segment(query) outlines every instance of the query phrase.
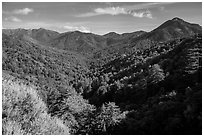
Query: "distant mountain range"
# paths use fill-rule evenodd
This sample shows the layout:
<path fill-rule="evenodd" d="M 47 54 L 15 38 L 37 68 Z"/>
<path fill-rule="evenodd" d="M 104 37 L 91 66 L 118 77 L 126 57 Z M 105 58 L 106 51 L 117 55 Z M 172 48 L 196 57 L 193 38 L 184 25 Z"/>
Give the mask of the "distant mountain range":
<path fill-rule="evenodd" d="M 139 31 L 128 33 L 118 34 L 114 32 L 111 32 L 104 35 L 98 35 L 91 33 L 85 33 L 78 31 L 59 33 L 58 32 L 41 28 L 37 29 L 3 29 L 3 33 L 9 36 L 17 37 L 23 39 L 34 41 L 36 43 L 40 43 L 44 45 L 53 47 L 59 49 L 67 50 L 76 52 L 89 57 L 96 57 L 96 54 L 98 57 L 110 55 L 114 53 L 122 53 L 133 48 L 138 49 L 144 49 L 149 48 L 156 43 L 163 42 L 175 39 L 192 36 L 196 34 L 202 34 L 202 29 L 201 25 L 188 23 L 181 19 L 176 17 L 171 20 L 165 22 L 161 25 L 155 29 L 149 32 Z"/>
<path fill-rule="evenodd" d="M 3 33 L 9 36 L 15 36 L 21 38 L 24 36 L 28 36 L 32 38 L 41 42 L 47 42 L 58 36 L 59 34 L 58 32 L 45 29 L 41 28 L 37 29 L 3 29 Z"/>

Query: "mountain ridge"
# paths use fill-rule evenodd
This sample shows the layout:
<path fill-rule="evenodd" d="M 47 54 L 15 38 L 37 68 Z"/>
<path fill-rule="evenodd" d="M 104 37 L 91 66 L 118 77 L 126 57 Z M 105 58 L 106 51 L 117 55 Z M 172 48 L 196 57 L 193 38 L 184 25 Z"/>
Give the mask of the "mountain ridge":
<path fill-rule="evenodd" d="M 24 38 L 32 41 L 36 40 L 36 43 L 38 43 L 51 47 L 62 50 L 67 50 L 76 52 L 86 57 L 96 59 L 104 58 L 108 57 L 112 58 L 118 54 L 124 54 L 133 50 L 138 49 L 144 50 L 153 46 L 157 43 L 162 42 L 168 41 L 172 40 L 176 38 L 188 37 L 194 35 L 202 33 L 202 29 L 201 25 L 189 23 L 177 17 L 169 20 L 161 24 L 161 25 L 149 32 L 141 31 L 136 31 L 128 33 L 119 34 L 115 32 L 110 32 L 106 34 L 102 35 L 91 33 L 86 33 L 78 31 L 71 31 L 60 33 L 51 30 L 47 30 L 43 28 L 26 30 L 27 29 L 5 30 L 3 28 L 3 33 L 17 37 Z"/>

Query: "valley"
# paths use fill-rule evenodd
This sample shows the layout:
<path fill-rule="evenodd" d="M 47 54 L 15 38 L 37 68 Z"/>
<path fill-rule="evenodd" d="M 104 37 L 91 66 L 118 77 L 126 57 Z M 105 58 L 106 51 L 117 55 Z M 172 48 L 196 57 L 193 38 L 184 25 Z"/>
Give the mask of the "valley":
<path fill-rule="evenodd" d="M 2 85 L 3 93 L 2 97 L 3 101 L 2 108 L 2 134 L 36 134 L 40 135 L 44 134 L 105 135 L 185 135 L 202 134 L 202 28 L 200 25 L 187 22 L 182 19 L 176 17 L 165 22 L 150 32 L 140 31 L 129 33 L 118 34 L 114 32 L 103 35 L 74 31 L 62 33 L 41 28 L 37 29 L 2 29 Z M 23 119 L 19 117 L 26 117 Z"/>

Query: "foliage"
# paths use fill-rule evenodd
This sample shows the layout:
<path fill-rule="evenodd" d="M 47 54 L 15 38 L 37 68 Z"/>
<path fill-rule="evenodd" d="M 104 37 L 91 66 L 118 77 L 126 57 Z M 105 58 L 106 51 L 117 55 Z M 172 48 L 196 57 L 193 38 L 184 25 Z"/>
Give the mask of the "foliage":
<path fill-rule="evenodd" d="M 111 129 L 111 134 L 201 134 L 201 101 L 202 103 L 201 94 L 201 77 L 198 76 L 201 74 L 201 64 L 199 60 L 201 55 L 201 40 L 199 35 L 193 37 L 165 43 L 162 45 L 158 45 L 142 52 L 136 52 L 144 56 L 139 58 L 135 54 L 131 54 L 121 57 L 119 57 L 98 69 L 98 75 L 96 79 L 97 83 L 93 90 L 92 88 L 93 96 L 89 98 L 90 102 L 97 106 L 101 106 L 105 109 L 106 107 L 101 104 L 111 101 L 116 102 L 122 111 L 128 110 L 129 111 L 125 118 Z M 102 77 L 105 73 L 108 77 L 109 81 L 104 85 L 104 81 Z M 153 51 L 157 51 L 156 54 L 148 54 Z M 102 134 L 110 134 L 107 130 L 105 133 L 99 133 Z M 189 86 L 191 90 L 190 95 L 188 90 Z M 189 123 L 192 122 L 193 126 Z M 116 68 L 118 69 L 111 69 Z"/>
<path fill-rule="evenodd" d="M 121 120 L 125 118 L 125 112 L 123 113 L 121 112 L 119 107 L 114 104 L 116 103 L 112 102 L 108 102 L 110 103 L 104 104 L 102 105 L 100 109 L 95 115 L 96 119 L 95 117 L 95 122 L 92 126 L 92 134 L 111 134 L 114 126 L 115 126 L 120 123 Z"/>
<path fill-rule="evenodd" d="M 3 121 L 2 125 L 3 129 L 3 134 L 12 135 L 10 134 L 33 135 L 47 135 L 58 134 L 56 135 L 63 134 L 69 134 L 69 127 L 65 126 L 63 123 L 63 121 L 55 117 L 51 117 L 47 112 L 47 108 L 45 104 L 40 98 L 38 95 L 38 91 L 34 87 L 25 85 L 21 82 L 12 78 L 6 80 L 3 76 L 2 99 L 2 107 Z"/>
<path fill-rule="evenodd" d="M 150 71 L 149 74 L 150 72 L 148 80 L 151 82 L 149 83 L 154 83 L 154 84 L 159 82 L 160 81 L 164 80 L 165 76 L 163 71 L 158 64 L 154 64 L 150 70 L 148 71 Z"/>

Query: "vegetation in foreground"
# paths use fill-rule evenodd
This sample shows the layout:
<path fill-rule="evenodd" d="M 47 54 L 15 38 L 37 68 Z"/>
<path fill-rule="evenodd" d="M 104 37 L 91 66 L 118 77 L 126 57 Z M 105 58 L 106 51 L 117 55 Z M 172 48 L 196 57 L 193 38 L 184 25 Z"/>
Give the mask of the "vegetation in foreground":
<path fill-rule="evenodd" d="M 62 120 L 54 116 L 52 116 L 46 111 L 48 110 L 46 105 L 39 96 L 38 93 L 39 91 L 33 86 L 29 85 L 29 86 L 22 83 L 22 81 L 16 79 L 11 76 L 3 74 L 2 85 L 3 85 L 2 90 L 2 122 L 3 122 L 2 126 L 3 130 L 2 129 L 2 134 L 9 135 L 30 135 L 34 134 L 37 135 L 66 134 L 71 134 L 69 133 L 70 131 L 69 126 L 65 125 Z"/>

